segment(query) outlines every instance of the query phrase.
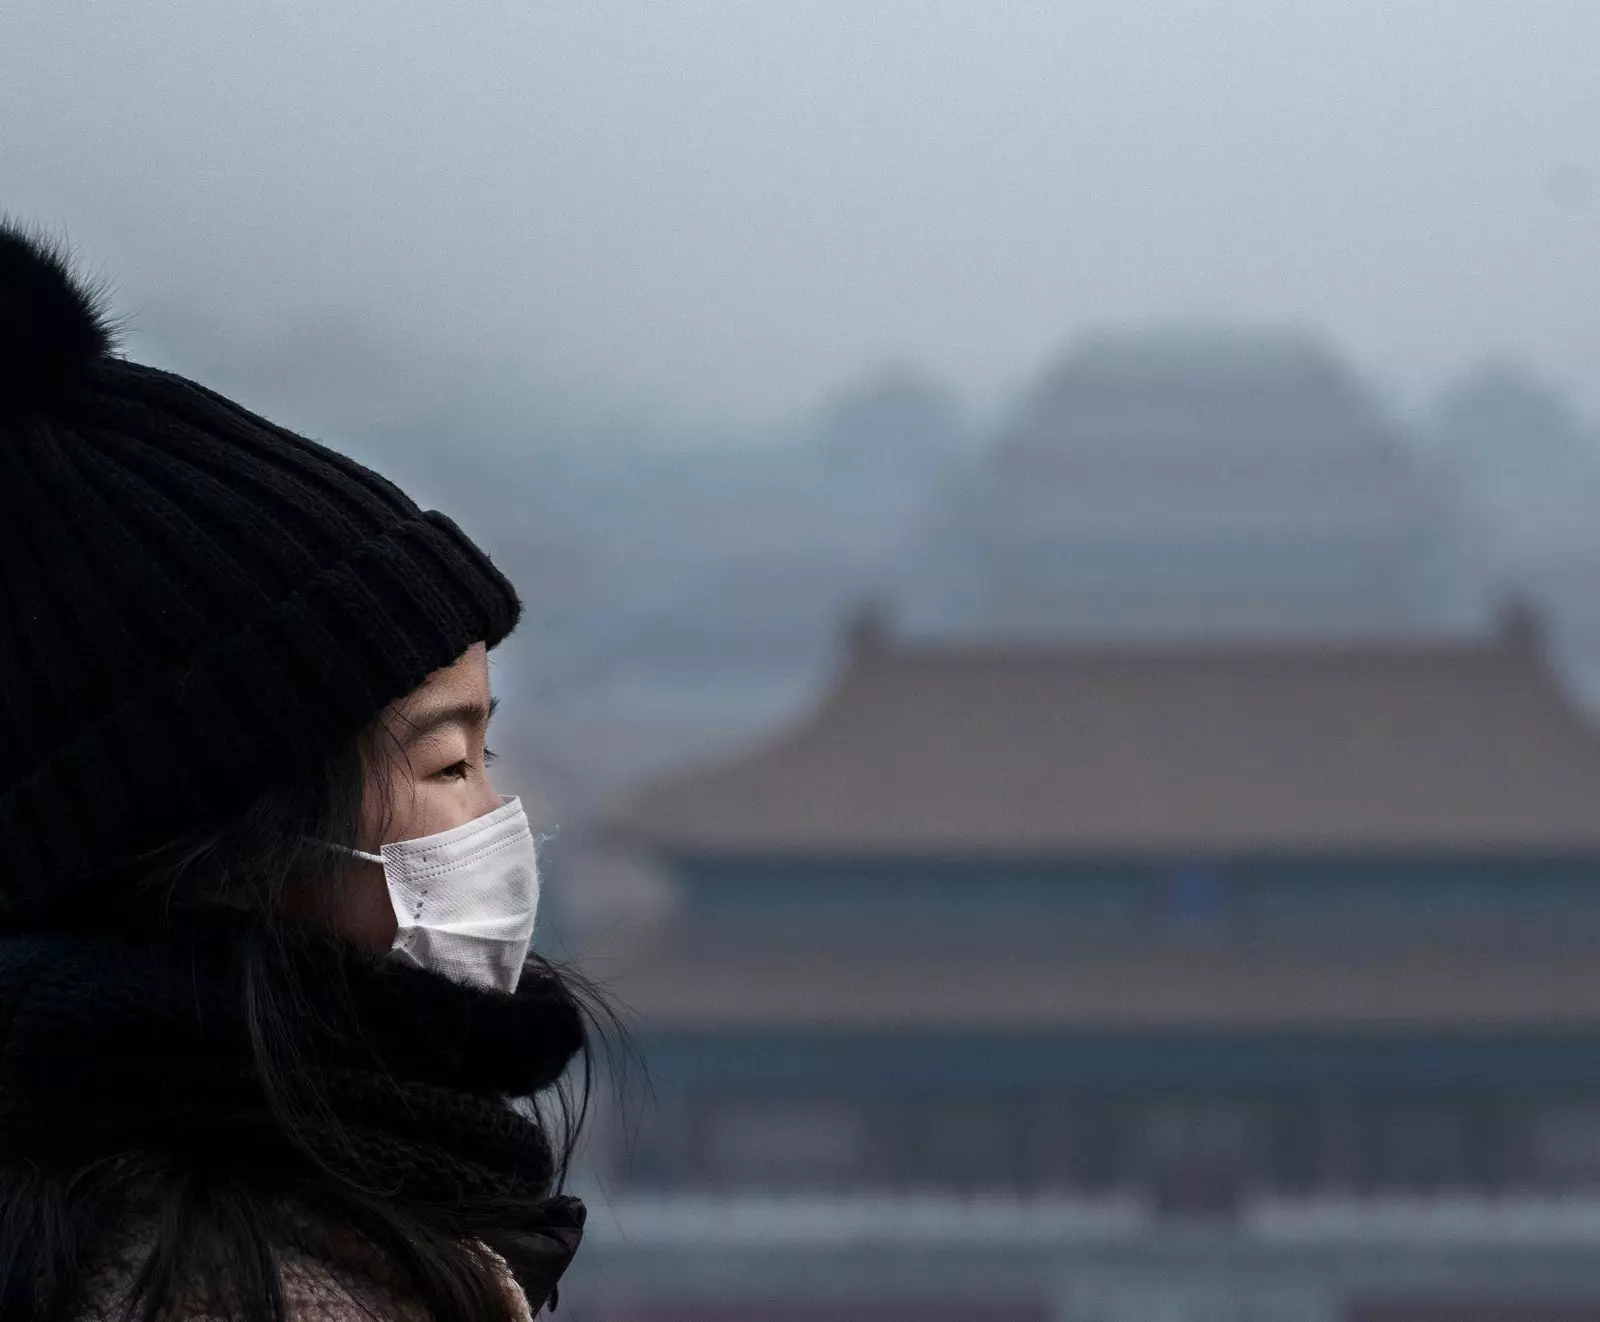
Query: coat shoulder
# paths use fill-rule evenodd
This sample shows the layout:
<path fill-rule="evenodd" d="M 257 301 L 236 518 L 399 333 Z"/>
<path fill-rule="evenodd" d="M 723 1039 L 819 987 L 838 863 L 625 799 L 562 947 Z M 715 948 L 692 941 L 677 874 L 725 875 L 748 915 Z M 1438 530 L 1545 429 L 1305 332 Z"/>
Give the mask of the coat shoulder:
<path fill-rule="evenodd" d="M 289 1322 L 433 1322 L 427 1310 L 406 1292 L 393 1273 L 374 1261 L 329 1262 L 296 1250 L 284 1250 L 279 1254 L 278 1268 L 285 1315 Z M 125 1307 L 154 1242 L 153 1232 L 137 1225 L 124 1233 L 90 1265 L 80 1306 L 71 1315 L 71 1322 L 122 1322 Z M 232 1322 L 206 1300 L 195 1298 L 164 1315 L 162 1322 Z M 503 1274 L 511 1316 L 518 1322 L 533 1322 L 526 1301 L 507 1269 Z"/>

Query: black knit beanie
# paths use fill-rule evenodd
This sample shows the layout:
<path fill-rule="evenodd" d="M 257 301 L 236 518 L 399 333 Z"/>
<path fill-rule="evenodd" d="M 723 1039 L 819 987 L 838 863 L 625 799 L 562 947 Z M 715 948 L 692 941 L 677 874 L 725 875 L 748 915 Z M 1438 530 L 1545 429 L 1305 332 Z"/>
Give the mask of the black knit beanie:
<path fill-rule="evenodd" d="M 391 483 L 349 459 L 285 430 L 184 378 L 118 358 L 96 291 L 77 279 L 60 249 L 0 222 L 0 899 L 59 894 L 75 880 L 122 867 L 169 840 L 220 821 L 358 730 L 477 640 L 496 645 L 515 625 L 520 606 L 511 585 L 446 516 L 421 510 Z"/>

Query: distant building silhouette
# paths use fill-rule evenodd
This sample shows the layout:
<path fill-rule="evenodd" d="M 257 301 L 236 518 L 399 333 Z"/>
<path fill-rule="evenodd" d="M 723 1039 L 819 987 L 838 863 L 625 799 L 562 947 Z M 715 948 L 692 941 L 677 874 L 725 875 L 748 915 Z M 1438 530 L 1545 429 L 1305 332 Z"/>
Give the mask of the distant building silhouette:
<path fill-rule="evenodd" d="M 529 616 L 543 629 L 527 643 L 546 700 L 530 740 L 565 771 L 555 775 L 586 808 L 589 785 L 603 785 L 749 737 L 802 706 L 828 672 L 833 622 L 844 609 L 890 581 L 965 440 L 958 408 L 936 384 L 902 368 L 865 376 L 778 436 L 733 440 L 616 460 L 619 472 L 599 474 L 581 465 L 585 480 L 541 499 L 569 523 L 568 542 L 586 542 L 588 555 L 575 567 L 542 552 L 551 537 L 544 517 L 528 517 L 524 536 L 534 543 L 522 581 L 532 584 Z"/>
<path fill-rule="evenodd" d="M 1502 589 L 1535 605 L 1546 623 L 1553 658 L 1568 686 L 1594 710 L 1600 711 L 1600 579 L 1600 434 L 1554 387 L 1513 366 L 1484 367 L 1451 388 L 1440 400 L 1433 435 L 1440 473 L 1450 481 L 1461 506 L 1474 518 L 1486 560 Z"/>
<path fill-rule="evenodd" d="M 1470 632 L 1484 628 L 1493 605 L 1487 583 L 1475 572 L 1455 510 L 1392 424 L 1346 368 L 1316 341 L 1291 334 L 1170 330 L 1091 338 L 1048 373 L 998 439 L 971 482 L 955 491 L 933 525 L 898 602 L 901 624 L 911 634 L 1042 639 L 1403 636 Z"/>

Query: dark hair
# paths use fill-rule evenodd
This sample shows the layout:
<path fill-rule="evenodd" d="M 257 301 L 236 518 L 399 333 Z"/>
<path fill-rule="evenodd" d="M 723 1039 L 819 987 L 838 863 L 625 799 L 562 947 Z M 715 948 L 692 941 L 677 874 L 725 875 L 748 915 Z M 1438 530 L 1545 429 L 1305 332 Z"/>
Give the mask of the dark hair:
<path fill-rule="evenodd" d="M 333 846 L 355 845 L 368 771 L 399 751 L 381 720 L 260 797 L 226 824 L 177 840 L 118 873 L 77 892 L 71 907 L 35 905 L 21 920 L 51 926 L 166 925 L 180 910 L 217 905 L 243 906 L 257 916 L 232 954 L 242 975 L 241 1017 L 250 1045 L 250 1063 L 280 1128 L 306 1158 L 291 1204 L 252 1185 L 153 1154 L 128 1153 L 65 1170 L 8 1161 L 0 1197 L 0 1316 L 53 1321 L 70 1317 L 85 1282 L 85 1265 L 122 1209 L 134 1204 L 147 1213 L 155 1237 L 123 1308 L 126 1321 L 157 1322 L 193 1293 L 226 1305 L 243 1322 L 285 1322 L 276 1250 L 307 1241 L 306 1213 L 329 1258 L 339 1260 L 333 1230 L 352 1233 L 402 1278 L 412 1294 L 435 1318 L 509 1319 L 513 1315 L 501 1264 L 482 1250 L 495 1245 L 497 1219 L 510 1210 L 493 1204 L 419 1211 L 398 1205 L 358 1173 L 333 1168 L 297 1139 L 309 1118 L 328 1119 L 304 1057 L 295 951 L 338 900 L 349 856 Z M 538 1106 L 555 1155 L 555 1191 L 563 1187 L 587 1113 L 594 1067 L 592 1043 L 621 1030 L 603 997 L 577 973 L 534 956 L 540 975 L 556 980 L 584 1009 L 587 1030 L 578 1065 Z"/>

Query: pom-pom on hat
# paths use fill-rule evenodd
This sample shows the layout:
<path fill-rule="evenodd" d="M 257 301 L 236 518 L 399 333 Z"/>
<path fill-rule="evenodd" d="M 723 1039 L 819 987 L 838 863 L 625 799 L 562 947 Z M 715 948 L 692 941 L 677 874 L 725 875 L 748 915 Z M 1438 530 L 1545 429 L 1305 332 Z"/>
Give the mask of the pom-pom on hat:
<path fill-rule="evenodd" d="M 0 220 L 0 748 L 0 902 L 62 894 L 81 880 L 111 873 L 181 835 L 219 823 L 363 726 L 478 640 L 495 645 L 515 626 L 520 607 L 510 583 L 446 516 L 421 510 L 390 482 L 344 456 L 285 430 L 183 377 L 117 358 L 104 302 L 60 246 Z"/>
<path fill-rule="evenodd" d="M 92 363 L 114 348 L 113 328 L 101 304 L 100 291 L 78 279 L 64 250 L 41 236 L 30 236 L 0 220 L 0 360 L 0 417 L 10 421 L 66 395 L 87 373 Z"/>

